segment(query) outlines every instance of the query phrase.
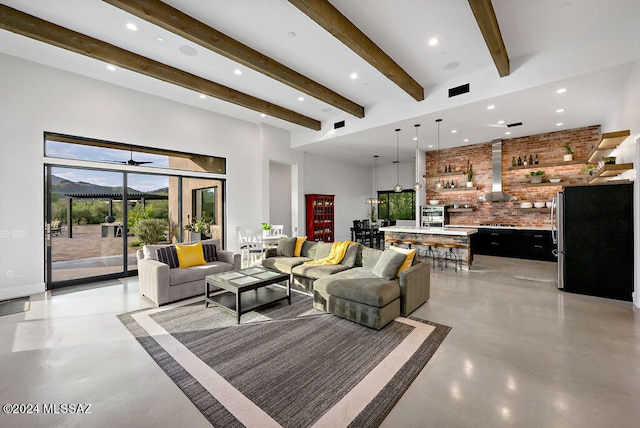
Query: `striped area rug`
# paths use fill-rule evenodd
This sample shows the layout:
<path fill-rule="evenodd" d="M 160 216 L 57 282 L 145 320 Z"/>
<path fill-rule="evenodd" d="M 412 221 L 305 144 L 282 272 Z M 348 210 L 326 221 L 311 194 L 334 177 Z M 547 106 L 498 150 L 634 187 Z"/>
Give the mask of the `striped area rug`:
<path fill-rule="evenodd" d="M 214 426 L 225 427 L 309 427 L 378 426 L 424 367 L 449 332 L 450 327 L 412 318 L 398 318 L 381 330 L 377 331 L 313 309 L 311 297 L 300 293 L 293 293 L 291 306 L 281 302 L 259 311 L 242 315 L 242 324 L 236 325 L 235 316 L 216 307 L 205 308 L 202 301 L 138 311 L 118 316 L 122 322 L 157 363 Z"/>

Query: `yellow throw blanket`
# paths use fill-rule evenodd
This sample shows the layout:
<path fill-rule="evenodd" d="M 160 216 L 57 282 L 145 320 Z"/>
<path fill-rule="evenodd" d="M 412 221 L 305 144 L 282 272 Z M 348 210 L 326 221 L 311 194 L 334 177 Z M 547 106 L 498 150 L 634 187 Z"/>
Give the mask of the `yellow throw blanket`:
<path fill-rule="evenodd" d="M 348 246 L 355 243 L 351 241 L 338 241 L 333 243 L 329 256 L 322 259 L 311 261 L 306 262 L 303 264 L 328 265 L 335 265 L 340 263 L 344 257 L 346 253 Z"/>

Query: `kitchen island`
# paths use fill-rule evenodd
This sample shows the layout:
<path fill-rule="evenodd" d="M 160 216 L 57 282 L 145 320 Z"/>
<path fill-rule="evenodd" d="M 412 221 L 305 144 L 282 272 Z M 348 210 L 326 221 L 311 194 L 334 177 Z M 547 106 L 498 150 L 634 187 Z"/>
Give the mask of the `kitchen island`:
<path fill-rule="evenodd" d="M 388 239 L 397 239 L 401 242 L 407 240 L 412 240 L 418 243 L 411 246 L 417 249 L 417 254 L 423 255 L 428 248 L 425 244 L 427 242 L 435 243 L 436 247 L 435 250 L 441 252 L 449 250 L 441 245 L 453 243 L 461 246 L 455 250 L 460 255 L 462 269 L 468 270 L 472 263 L 473 259 L 473 255 L 471 249 L 471 235 L 477 233 L 477 229 L 469 228 L 451 228 L 404 226 L 389 226 L 378 229 L 384 233 L 385 237 L 385 247 L 389 245 L 386 241 Z"/>

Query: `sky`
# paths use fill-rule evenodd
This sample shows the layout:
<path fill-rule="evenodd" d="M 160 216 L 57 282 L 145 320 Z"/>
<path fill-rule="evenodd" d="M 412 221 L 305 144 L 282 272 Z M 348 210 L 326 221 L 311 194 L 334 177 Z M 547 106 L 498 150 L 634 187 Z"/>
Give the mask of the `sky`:
<path fill-rule="evenodd" d="M 46 155 L 50 157 L 93 161 L 112 162 L 120 163 L 129 160 L 132 156 L 131 152 L 114 149 L 81 145 L 48 140 L 46 146 Z M 51 174 L 73 182 L 81 181 L 104 186 L 122 186 L 123 175 L 119 172 L 111 172 L 98 170 L 71 168 L 54 167 Z M 168 187 L 168 176 L 128 173 L 128 187 L 141 191 L 146 192 Z M 140 152 L 133 150 L 133 160 L 153 162 L 144 166 L 168 168 L 168 157 L 164 156 Z"/>
<path fill-rule="evenodd" d="M 81 181 L 104 186 L 122 186 L 123 174 L 119 172 L 113 172 L 85 169 L 71 168 L 53 167 L 52 174 L 70 181 L 75 182 Z M 138 174 L 128 173 L 128 187 L 144 192 L 152 191 L 169 186 L 169 177 L 160 175 Z"/>

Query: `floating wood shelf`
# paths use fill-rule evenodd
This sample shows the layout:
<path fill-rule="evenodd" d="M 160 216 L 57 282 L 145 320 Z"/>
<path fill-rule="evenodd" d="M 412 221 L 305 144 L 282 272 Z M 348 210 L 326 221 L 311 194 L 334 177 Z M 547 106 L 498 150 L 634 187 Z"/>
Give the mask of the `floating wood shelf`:
<path fill-rule="evenodd" d="M 472 208 L 452 208 L 447 210 L 450 212 L 453 213 L 463 213 L 472 212 L 475 210 Z"/>
<path fill-rule="evenodd" d="M 441 192 L 457 192 L 474 191 L 478 189 L 477 187 L 458 187 L 456 188 L 451 188 L 435 189 L 431 189 L 431 191 L 440 193 Z"/>
<path fill-rule="evenodd" d="M 507 169 L 509 170 L 526 170 L 546 168 L 560 166 L 583 164 L 588 163 L 584 160 L 575 160 L 570 161 L 566 161 L 550 162 L 524 166 L 512 166 Z"/>
<path fill-rule="evenodd" d="M 466 172 L 462 171 L 452 171 L 454 172 L 446 173 L 435 173 L 427 174 L 423 175 L 423 178 L 432 178 L 448 176 L 453 176 L 466 175 Z"/>
<path fill-rule="evenodd" d="M 608 181 L 609 178 L 617 176 L 629 170 L 633 169 L 633 163 L 626 163 L 624 164 L 611 164 L 605 165 L 597 171 L 591 176 L 589 180 L 589 184 L 595 184 L 604 182 Z"/>
<path fill-rule="evenodd" d="M 599 142 L 594 148 L 587 161 L 589 163 L 596 163 L 606 157 L 621 143 L 631 134 L 629 130 L 620 131 L 607 133 L 602 134 Z"/>

